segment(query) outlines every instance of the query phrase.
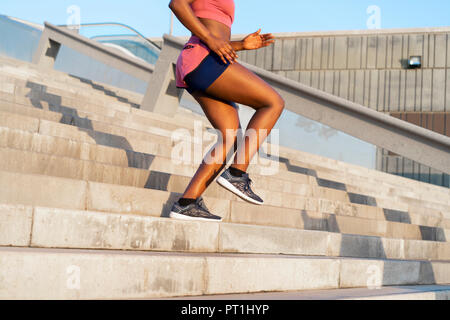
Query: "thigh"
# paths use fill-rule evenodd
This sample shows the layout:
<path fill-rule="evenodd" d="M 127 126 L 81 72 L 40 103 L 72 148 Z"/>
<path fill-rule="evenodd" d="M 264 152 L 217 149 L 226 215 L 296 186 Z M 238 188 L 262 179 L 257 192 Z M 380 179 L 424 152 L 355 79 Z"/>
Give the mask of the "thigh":
<path fill-rule="evenodd" d="M 234 130 L 239 129 L 240 125 L 238 111 L 237 107 L 234 102 L 229 101 L 220 99 L 212 96 L 204 92 L 198 91 L 194 91 L 192 95 L 202 108 L 206 116 L 214 128 L 222 132 L 222 134 L 226 133 L 226 129 L 232 129 Z"/>
<path fill-rule="evenodd" d="M 216 79 L 212 85 L 207 88 L 206 93 L 217 98 L 236 102 L 240 104 L 246 105 L 256 109 L 267 106 L 268 104 L 277 103 L 283 104 L 283 100 L 279 94 L 266 82 L 252 72 L 237 62 L 235 62 L 226 69 L 219 78 Z"/>

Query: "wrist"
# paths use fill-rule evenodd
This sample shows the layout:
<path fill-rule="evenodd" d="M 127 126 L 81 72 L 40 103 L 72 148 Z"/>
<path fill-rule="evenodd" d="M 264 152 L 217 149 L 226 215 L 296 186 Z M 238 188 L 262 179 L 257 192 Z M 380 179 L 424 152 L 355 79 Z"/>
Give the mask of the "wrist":
<path fill-rule="evenodd" d="M 244 41 L 242 39 L 240 42 L 239 40 L 238 47 L 239 45 L 239 50 L 246 50 L 244 45 Z"/>
<path fill-rule="evenodd" d="M 242 40 L 238 41 L 232 41 L 232 46 L 235 51 L 241 51 L 246 50 L 244 46 L 244 41 Z"/>
<path fill-rule="evenodd" d="M 212 33 L 211 34 L 210 32 L 206 34 L 203 39 L 200 39 L 207 44 L 209 44 L 214 37 Z"/>

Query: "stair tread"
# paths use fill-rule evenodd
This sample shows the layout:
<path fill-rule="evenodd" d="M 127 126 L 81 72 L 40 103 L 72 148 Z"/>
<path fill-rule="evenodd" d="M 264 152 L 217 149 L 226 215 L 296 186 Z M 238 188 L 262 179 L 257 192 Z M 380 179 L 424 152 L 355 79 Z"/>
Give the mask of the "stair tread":
<path fill-rule="evenodd" d="M 254 300 L 335 300 L 372 299 L 382 298 L 383 299 L 417 299 L 418 294 L 431 293 L 446 293 L 450 298 L 450 285 L 417 285 L 413 286 L 384 286 L 376 289 L 362 288 L 353 288 L 321 290 L 310 290 L 287 292 L 246 293 L 242 294 L 214 295 L 208 295 L 184 297 L 165 298 L 165 300 Z M 151 299 L 155 301 L 160 299 Z"/>
<path fill-rule="evenodd" d="M 277 174 L 277 179 L 289 181 L 295 180 L 298 177 L 299 173 L 294 173 L 283 170 L 282 169 L 278 175 Z M 428 201 L 427 204 L 432 204 L 434 209 L 441 210 L 443 209 L 441 208 L 448 208 L 449 206 L 440 202 L 435 204 L 433 201 Z M 50 120 L 50 123 L 54 123 L 54 124 L 51 125 L 56 127 L 61 126 L 61 129 L 66 128 L 73 131 L 76 127 L 72 127 L 67 125 L 55 123 Z M 134 139 L 132 140 L 134 141 L 144 141 L 138 138 Z M 93 130 L 83 129 L 82 132 L 91 131 Z M 96 130 L 92 131 L 95 132 L 101 135 L 101 131 L 97 131 Z M 369 194 L 371 193 L 365 192 L 360 192 L 358 193 L 365 194 Z M 26 118 L 32 120 L 30 119 L 34 119 L 30 117 L 20 116 Z M 348 188 L 352 187 L 352 184 L 348 184 Z M 81 134 L 81 132 L 76 131 L 77 134 Z M 358 188 L 358 184 L 353 187 Z M 84 142 L 88 142 L 89 144 L 89 141 L 81 141 Z M 145 155 L 145 152 L 138 152 L 140 153 L 144 153 Z M 104 133 L 108 135 L 110 134 L 108 133 Z M 148 144 L 148 141 L 144 142 Z M 409 197 L 405 198 L 409 200 Z M 48 121 L 46 120 L 41 120 L 44 121 Z M 7 112 L 4 114 L 8 114 Z M 349 190 L 351 193 L 351 189 Z M 380 198 L 381 200 L 381 197 L 377 197 Z M 382 198 L 386 199 L 385 197 Z M 93 144 L 95 143 L 90 143 Z"/>
<path fill-rule="evenodd" d="M 81 204 L 85 210 L 85 202 L 92 202 L 91 206 L 96 210 L 101 211 L 112 211 L 118 213 L 128 213 L 158 216 L 162 214 L 161 209 L 167 200 L 173 198 L 173 192 L 167 191 L 139 188 L 105 183 L 74 179 L 55 177 L 38 174 L 27 174 L 4 171 L 0 170 L 0 174 L 4 176 L 15 176 L 15 181 L 19 177 L 23 180 L 30 181 L 33 179 L 39 179 L 40 183 L 48 184 L 50 181 L 58 185 L 60 191 L 62 185 L 72 188 L 76 186 L 79 199 L 77 197 L 77 203 L 68 207 L 67 200 L 59 199 L 56 201 L 61 203 L 61 209 L 79 209 Z M 258 211 L 258 215 L 251 215 L 252 221 L 245 221 L 249 218 L 235 214 L 235 209 L 228 211 L 229 206 L 234 204 L 248 208 L 248 211 L 254 207 L 243 201 L 224 200 L 213 197 L 204 197 L 207 202 L 211 201 L 224 211 L 215 213 L 223 216 L 226 221 L 230 221 L 235 223 L 248 224 L 267 224 L 265 220 L 256 222 L 254 219 L 261 214 L 269 214 L 273 211 L 283 211 L 283 215 L 288 215 L 287 220 L 297 216 L 295 227 L 302 229 L 309 225 L 309 220 L 319 220 L 325 223 L 331 216 L 333 221 L 337 219 L 339 229 L 344 228 L 344 225 L 339 226 L 339 221 L 347 220 L 346 228 L 351 227 L 347 222 L 358 223 L 361 228 L 361 223 L 372 232 L 381 232 L 386 233 L 396 229 L 387 228 L 380 231 L 378 229 L 378 225 L 382 224 L 386 226 L 397 227 L 402 229 L 407 228 L 414 228 L 414 237 L 419 237 L 418 233 L 423 237 L 424 228 L 431 230 L 447 240 L 450 230 L 438 227 L 427 227 L 416 225 L 380 220 L 371 220 L 349 216 L 337 216 L 333 214 L 324 214 L 317 212 L 318 216 L 315 215 L 316 211 L 302 210 L 302 216 L 298 215 L 299 210 L 272 206 L 266 206 L 266 210 L 262 212 Z M 98 196 L 94 195 L 96 188 L 100 188 L 104 192 L 109 191 L 116 200 L 114 204 L 105 202 L 105 195 Z M 159 202 L 156 207 L 154 201 L 151 209 L 147 208 L 145 212 L 138 208 L 145 205 L 144 200 L 137 201 L 145 195 L 146 199 L 152 199 L 156 197 Z M 23 200 L 21 195 L 16 195 L 15 198 L 19 197 L 22 201 L 39 201 L 40 203 L 33 205 L 40 206 L 48 206 L 48 201 L 53 202 L 50 198 L 44 199 L 41 198 L 36 200 L 34 194 L 32 200 Z M 118 194 L 125 196 L 125 190 L 127 195 L 132 194 L 137 198 L 132 201 L 134 206 L 138 209 L 131 208 L 127 201 L 119 199 Z M 6 203 L 14 204 L 16 200 L 9 200 L 3 199 L 3 201 L 14 201 Z M 273 225 L 275 220 L 271 221 L 271 226 L 287 226 L 285 225 Z M 279 216 L 275 215 L 274 217 L 278 222 Z M 13 184 L 11 182 L 7 184 L 12 188 Z M 29 205 L 29 203 L 24 203 L 20 202 L 19 204 Z M 130 211 L 123 211 L 125 207 Z M 162 197 L 162 202 L 158 199 Z M 366 228 L 364 232 L 368 232 Z M 391 235 L 395 238 L 395 234 Z M 41 192 L 41 195 L 46 194 Z"/>
<path fill-rule="evenodd" d="M 210 252 L 180 252 L 158 251 L 143 251 L 121 250 L 76 249 L 54 248 L 17 247 L 0 247 L 0 253 L 17 253 L 48 254 L 63 255 L 61 254 L 98 256 L 121 256 L 160 257 L 172 257 L 176 258 L 180 257 L 187 258 L 212 258 L 217 259 L 221 258 L 240 259 L 267 259 L 271 260 L 275 259 L 290 260 L 311 260 L 350 261 L 373 261 L 414 263 L 418 262 L 446 264 L 450 266 L 450 260 L 404 260 L 396 259 L 374 258 L 346 257 L 322 256 L 293 255 L 287 254 L 236 253 Z"/>

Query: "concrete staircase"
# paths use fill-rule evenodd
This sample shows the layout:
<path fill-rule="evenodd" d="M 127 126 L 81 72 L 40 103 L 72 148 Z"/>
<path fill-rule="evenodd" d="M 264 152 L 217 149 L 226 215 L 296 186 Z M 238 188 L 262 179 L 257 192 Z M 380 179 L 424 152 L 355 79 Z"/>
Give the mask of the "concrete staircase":
<path fill-rule="evenodd" d="M 206 119 L 183 109 L 173 118 L 138 110 L 142 95 L 99 84 L 55 71 L 40 72 L 31 64 L 2 57 L 0 64 L 0 298 L 77 299 L 110 299 L 157 298 L 272 292 L 302 291 L 303 297 L 311 290 L 334 289 L 328 298 L 341 298 L 343 290 L 362 288 L 383 288 L 370 294 L 372 298 L 395 298 L 396 292 L 387 287 L 409 285 L 422 287 L 419 297 L 448 299 L 449 295 L 440 285 L 450 284 L 450 189 L 436 186 L 281 147 L 279 161 L 267 160 L 268 165 L 278 165 L 277 175 L 265 175 L 264 166 L 254 162 L 249 170 L 257 192 L 265 199 L 265 207 L 250 205 L 213 183 L 203 197 L 212 212 L 225 218 L 223 223 L 181 222 L 167 218 L 171 205 L 179 198 L 198 165 L 195 161 L 180 163 L 172 161 L 174 131 L 182 129 L 184 141 L 202 123 L 205 140 L 215 140 Z M 418 297 L 407 292 L 401 297 Z M 194 147 L 202 142 L 194 139 Z"/>

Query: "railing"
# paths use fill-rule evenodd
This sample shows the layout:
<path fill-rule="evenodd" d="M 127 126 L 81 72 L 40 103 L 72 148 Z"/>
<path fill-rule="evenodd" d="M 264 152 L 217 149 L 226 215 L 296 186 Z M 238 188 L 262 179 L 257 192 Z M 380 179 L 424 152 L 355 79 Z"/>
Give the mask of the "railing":
<path fill-rule="evenodd" d="M 147 81 L 154 69 L 153 66 L 138 59 L 125 55 L 117 49 L 110 48 L 95 41 L 82 36 L 76 32 L 66 28 L 58 27 L 47 22 L 44 22 L 45 27 L 43 32 L 37 49 L 33 57 L 33 62 L 44 68 L 53 68 L 56 59 L 61 46 L 64 45 L 85 55 L 98 60 L 105 64 L 131 75 L 139 79 Z"/>
<path fill-rule="evenodd" d="M 249 64 L 240 62 L 244 66 L 262 78 L 277 90 L 285 100 L 287 109 L 298 114 L 346 133 L 352 136 L 375 145 L 389 150 L 398 154 L 446 173 L 450 173 L 450 138 L 445 136 L 400 120 L 328 93 L 310 87 Z M 167 78 L 169 73 L 173 79 L 173 64 L 176 60 L 177 53 L 182 49 L 184 42 L 177 38 L 169 35 L 164 35 L 164 43 L 160 58 L 156 64 L 154 78 Z M 163 103 L 161 93 L 166 92 L 168 88 L 160 85 L 158 92 L 147 92 L 147 99 L 141 108 L 158 112 L 168 111 L 168 106 Z"/>
<path fill-rule="evenodd" d="M 126 50 L 129 51 L 129 55 L 133 55 L 153 65 L 155 64 L 160 54 L 161 48 L 158 44 L 147 38 L 135 29 L 125 24 L 113 22 L 104 22 L 100 23 L 88 23 L 76 25 L 60 25 L 57 27 L 67 28 L 75 31 L 84 36 L 103 44 L 117 48 L 122 51 Z"/>
<path fill-rule="evenodd" d="M 389 150 L 410 159 L 429 166 L 450 175 L 450 138 L 381 113 L 358 104 L 299 83 L 246 63 L 240 62 L 244 66 L 259 76 L 276 89 L 286 101 L 286 108 L 290 111 L 338 130 L 364 141 Z M 149 85 L 140 108 L 142 109 L 172 116 L 177 110 L 182 91 L 175 87 L 175 62 L 185 42 L 175 37 L 165 34 L 161 54 L 154 67 L 148 65 L 124 55 L 66 29 L 54 26 L 46 22 L 44 31 L 34 61 L 44 67 L 52 67 L 61 43 L 114 67 L 148 81 Z"/>
<path fill-rule="evenodd" d="M 145 42 L 149 43 L 150 45 L 155 47 L 161 50 L 161 47 L 154 42 L 149 39 L 148 39 L 138 31 L 135 29 L 125 24 L 118 23 L 114 22 L 105 22 L 101 23 L 88 23 L 73 25 L 58 25 L 58 27 L 62 27 L 74 29 L 74 28 L 83 27 L 104 26 L 119 26 L 127 29 L 133 32 L 134 33 Z"/>

